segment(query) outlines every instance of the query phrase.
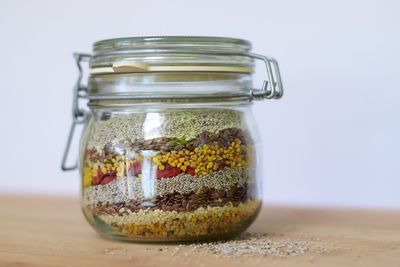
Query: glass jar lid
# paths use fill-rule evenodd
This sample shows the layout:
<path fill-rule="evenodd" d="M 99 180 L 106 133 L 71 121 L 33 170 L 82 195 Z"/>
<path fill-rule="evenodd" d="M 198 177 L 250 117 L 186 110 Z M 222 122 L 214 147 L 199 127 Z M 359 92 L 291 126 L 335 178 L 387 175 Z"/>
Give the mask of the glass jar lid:
<path fill-rule="evenodd" d="M 240 39 L 217 37 L 183 36 L 161 36 L 159 37 L 143 37 L 121 38 L 98 41 L 93 46 L 93 53 L 90 66 L 90 71 L 91 75 L 109 73 L 161 72 L 230 72 L 249 73 L 253 72 L 254 64 L 254 59 L 249 54 L 251 47 L 251 43 L 245 40 Z"/>
<path fill-rule="evenodd" d="M 278 64 L 275 59 L 250 52 L 251 44 L 247 40 L 219 37 L 181 36 L 166 36 L 162 37 L 144 37 L 118 38 L 94 42 L 92 55 L 86 54 L 75 54 L 80 73 L 76 87 L 76 98 L 85 97 L 91 100 L 103 99 L 141 99 L 168 98 L 172 99 L 181 98 L 205 98 L 238 97 L 250 99 L 278 99 L 283 95 L 283 89 Z M 267 78 L 260 89 L 252 89 L 251 74 L 254 70 L 256 59 L 263 61 L 266 67 Z M 82 61 L 89 61 L 89 87 L 82 85 Z M 215 81 L 220 81 L 219 85 Z"/>

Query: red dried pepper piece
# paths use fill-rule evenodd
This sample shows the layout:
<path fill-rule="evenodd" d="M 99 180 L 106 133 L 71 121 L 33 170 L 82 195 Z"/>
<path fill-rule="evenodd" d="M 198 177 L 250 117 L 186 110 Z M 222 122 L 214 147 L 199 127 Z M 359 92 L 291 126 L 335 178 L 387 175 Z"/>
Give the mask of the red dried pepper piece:
<path fill-rule="evenodd" d="M 142 166 L 141 162 L 139 160 L 135 160 L 131 166 L 129 167 L 131 168 L 129 168 L 132 174 L 132 175 L 136 175 L 140 173 L 141 173 L 142 169 L 141 171 Z"/>
<path fill-rule="evenodd" d="M 107 184 L 111 182 L 115 179 L 116 179 L 116 173 L 115 171 L 107 173 L 104 174 L 101 170 L 100 167 L 97 172 L 98 175 L 92 178 L 92 185 L 94 186 L 99 185 L 103 185 Z"/>
<path fill-rule="evenodd" d="M 102 185 L 105 185 L 111 182 L 116 179 L 116 175 L 115 173 L 111 173 L 107 175 L 101 180 L 100 184 Z"/>
<path fill-rule="evenodd" d="M 195 169 L 191 167 L 188 167 L 186 171 L 186 173 L 188 173 L 190 175 L 194 176 L 195 174 Z"/>
<path fill-rule="evenodd" d="M 95 186 L 100 184 L 102 177 L 100 176 L 96 176 L 92 178 L 92 185 Z"/>
<path fill-rule="evenodd" d="M 170 165 L 166 165 L 165 169 L 163 170 L 158 170 L 157 173 L 157 179 L 165 178 L 169 178 L 174 177 L 181 173 L 182 172 L 180 168 L 176 167 L 171 167 Z"/>
<path fill-rule="evenodd" d="M 104 176 L 104 175 L 99 167 L 97 171 L 97 176 L 93 177 L 92 180 L 92 185 L 94 186 L 99 185 Z"/>
<path fill-rule="evenodd" d="M 101 180 L 102 178 L 105 174 L 102 172 L 101 168 L 98 168 L 97 171 L 98 176 Z"/>

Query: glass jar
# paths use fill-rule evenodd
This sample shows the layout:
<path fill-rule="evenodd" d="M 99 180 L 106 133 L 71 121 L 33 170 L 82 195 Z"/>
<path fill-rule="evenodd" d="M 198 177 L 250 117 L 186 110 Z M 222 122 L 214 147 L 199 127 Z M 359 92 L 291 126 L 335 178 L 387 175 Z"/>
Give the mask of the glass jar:
<path fill-rule="evenodd" d="M 244 231 L 256 218 L 262 204 L 260 159 L 259 154 L 260 141 L 251 110 L 251 104 L 254 99 L 281 98 L 283 91 L 277 62 L 272 58 L 250 53 L 251 44 L 245 40 L 215 37 L 138 37 L 105 40 L 94 43 L 92 55 L 75 54 L 80 74 L 74 90 L 73 121 L 62 165 L 63 170 L 75 169 L 77 165 L 67 167 L 66 163 L 76 124 L 85 124 L 80 147 L 80 170 L 82 178 L 82 209 L 89 223 L 103 236 L 114 239 L 129 241 L 192 241 L 230 238 Z M 252 89 L 252 74 L 256 58 L 265 62 L 267 78 L 261 89 Z M 82 85 L 81 61 L 90 61 L 88 86 Z M 89 110 L 79 107 L 80 98 L 87 99 Z"/>

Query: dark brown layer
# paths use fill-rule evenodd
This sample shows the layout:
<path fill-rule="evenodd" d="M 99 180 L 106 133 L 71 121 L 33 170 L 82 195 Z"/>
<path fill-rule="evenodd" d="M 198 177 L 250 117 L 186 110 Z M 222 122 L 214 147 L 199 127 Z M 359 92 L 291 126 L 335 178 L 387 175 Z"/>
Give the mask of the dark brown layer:
<path fill-rule="evenodd" d="M 132 150 L 136 151 L 143 150 L 156 150 L 165 153 L 173 151 L 177 151 L 185 149 L 192 150 L 197 147 L 207 144 L 216 145 L 226 147 L 234 140 L 239 140 L 242 145 L 245 145 L 249 143 L 249 139 L 240 128 L 229 128 L 220 131 L 216 134 L 208 132 L 204 132 L 194 139 L 189 141 L 182 141 L 175 138 L 169 138 L 163 137 L 145 140 L 141 139 L 138 139 L 133 142 L 121 142 L 117 144 L 113 144 L 109 143 L 104 146 L 104 154 L 99 154 L 95 148 L 89 149 L 86 150 L 87 156 L 91 161 L 103 161 L 108 159 L 111 160 L 115 155 L 120 153 L 125 150 Z"/>
<path fill-rule="evenodd" d="M 151 210 L 159 209 L 165 211 L 177 211 L 181 212 L 188 211 L 193 211 L 201 207 L 213 206 L 211 207 L 219 206 L 223 206 L 231 202 L 234 206 L 238 206 L 240 202 L 244 202 L 248 199 L 247 186 L 233 187 L 227 191 L 214 189 L 206 187 L 197 193 L 182 194 L 176 193 L 170 194 L 163 196 L 157 196 L 153 202 L 141 202 L 135 201 L 115 203 L 99 203 L 93 206 L 87 206 L 96 214 L 113 214 L 126 215 L 130 212 L 137 212 L 142 209 Z"/>

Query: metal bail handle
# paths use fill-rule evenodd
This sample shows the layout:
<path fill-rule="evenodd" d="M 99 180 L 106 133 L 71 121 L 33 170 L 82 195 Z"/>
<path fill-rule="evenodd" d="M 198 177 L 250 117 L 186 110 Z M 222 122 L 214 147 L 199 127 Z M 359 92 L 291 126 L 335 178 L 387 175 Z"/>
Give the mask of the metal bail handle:
<path fill-rule="evenodd" d="M 67 141 L 62 160 L 61 169 L 64 171 L 75 170 L 78 166 L 78 159 L 75 164 L 70 166 L 67 165 L 67 161 L 69 154 L 74 135 L 76 127 L 76 125 L 80 124 L 84 124 L 86 122 L 87 114 L 85 109 L 79 107 L 79 99 L 84 99 L 87 95 L 87 87 L 81 83 L 83 75 L 81 63 L 83 62 L 90 61 L 92 55 L 86 54 L 74 53 L 74 58 L 76 62 L 79 72 L 77 81 L 73 89 L 72 115 L 73 119 L 69 133 Z"/>
<path fill-rule="evenodd" d="M 280 99 L 283 95 L 283 87 L 281 78 L 278 64 L 276 60 L 272 57 L 268 57 L 258 54 L 253 53 L 249 53 L 249 56 L 255 59 L 262 60 L 265 64 L 267 72 L 267 81 L 265 79 L 263 84 L 262 89 L 251 89 L 251 97 L 257 100 L 268 99 Z"/>

